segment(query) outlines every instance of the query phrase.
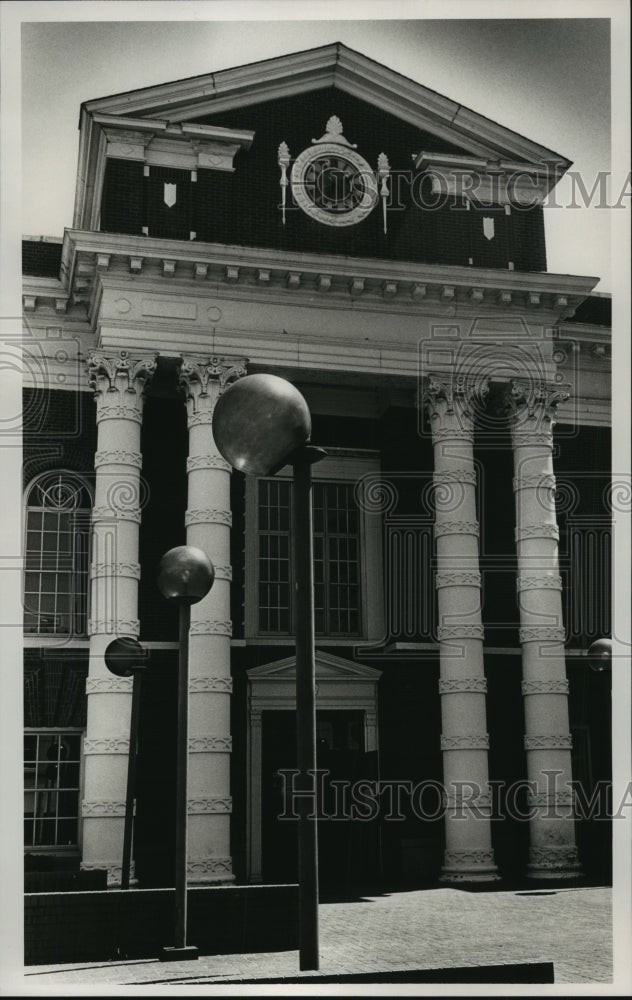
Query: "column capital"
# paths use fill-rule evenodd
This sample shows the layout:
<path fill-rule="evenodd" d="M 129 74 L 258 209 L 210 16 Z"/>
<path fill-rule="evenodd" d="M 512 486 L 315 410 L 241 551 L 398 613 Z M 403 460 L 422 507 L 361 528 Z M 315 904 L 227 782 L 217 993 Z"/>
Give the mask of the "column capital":
<path fill-rule="evenodd" d="M 156 356 L 132 358 L 128 351 L 121 351 L 114 355 L 107 355 L 102 352 L 95 350 L 89 353 L 87 367 L 90 385 L 96 393 L 109 392 L 120 390 L 131 393 L 136 393 L 149 383 L 156 369 Z"/>
<path fill-rule="evenodd" d="M 556 420 L 557 409 L 560 404 L 566 402 L 570 397 L 570 385 L 566 383 L 549 382 L 527 379 L 513 378 L 507 387 L 504 396 L 504 407 L 513 432 L 519 434 L 524 431 L 530 432 L 536 429 L 549 432 Z"/>
<path fill-rule="evenodd" d="M 422 380 L 422 394 L 423 404 L 427 410 L 431 424 L 433 438 L 436 442 L 443 436 L 441 432 L 447 430 L 455 437 L 471 437 L 476 411 L 480 409 L 489 391 L 489 376 L 448 372 L 443 373 L 430 373 Z"/>
<path fill-rule="evenodd" d="M 126 350 L 114 355 L 107 355 L 98 351 L 90 351 L 87 368 L 90 387 L 94 390 L 97 407 L 97 423 L 110 419 L 131 421 L 140 424 L 142 420 L 142 405 L 145 387 L 149 384 L 156 368 L 155 356 L 151 357 L 132 358 Z"/>
<path fill-rule="evenodd" d="M 185 396 L 186 400 L 189 422 L 200 422 L 200 416 L 205 413 L 206 419 L 201 422 L 210 422 L 217 399 L 226 386 L 246 374 L 247 358 L 228 358 L 213 356 L 204 358 L 197 356 L 183 357 L 179 375 L 179 384 Z"/>

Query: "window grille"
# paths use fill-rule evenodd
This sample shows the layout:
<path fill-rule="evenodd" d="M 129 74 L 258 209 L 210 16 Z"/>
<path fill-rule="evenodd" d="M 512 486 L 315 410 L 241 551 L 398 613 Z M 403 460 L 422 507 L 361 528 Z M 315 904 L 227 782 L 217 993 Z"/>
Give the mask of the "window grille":
<path fill-rule="evenodd" d="M 30 488 L 27 500 L 24 593 L 24 632 L 30 634 L 48 634 L 85 635 L 87 628 L 87 591 L 89 552 L 89 522 L 91 499 L 87 486 L 78 477 L 71 474 L 53 473 L 39 478 Z"/>
<path fill-rule="evenodd" d="M 80 751 L 81 731 L 42 730 L 26 730 L 24 737 L 24 833 L 25 847 L 72 847 L 78 844 L 78 829 L 80 778 Z"/>
<path fill-rule="evenodd" d="M 315 631 L 317 635 L 359 635 L 361 631 L 360 520 L 354 496 L 353 483 L 327 482 L 313 483 Z M 258 484 L 258 624 L 261 633 L 293 634 L 292 597 L 294 588 L 291 525 L 292 483 L 280 480 L 261 480 Z"/>

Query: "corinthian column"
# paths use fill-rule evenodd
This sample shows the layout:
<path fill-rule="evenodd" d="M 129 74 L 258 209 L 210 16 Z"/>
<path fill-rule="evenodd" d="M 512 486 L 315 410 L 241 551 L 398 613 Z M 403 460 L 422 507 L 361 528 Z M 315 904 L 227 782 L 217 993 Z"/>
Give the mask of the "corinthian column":
<path fill-rule="evenodd" d="M 424 395 L 430 420 L 434 450 L 434 490 L 438 609 L 438 635 L 440 650 L 440 682 L 444 784 L 447 797 L 445 824 L 446 845 L 441 880 L 448 882 L 484 882 L 498 879 L 491 842 L 490 816 L 491 800 L 488 782 L 488 738 L 486 723 L 486 680 L 484 674 L 478 539 L 479 530 L 476 511 L 476 476 L 473 457 L 473 401 L 487 392 L 487 382 L 447 375 L 429 375 L 426 381 Z"/>
<path fill-rule="evenodd" d="M 530 793 L 530 847 L 528 876 L 540 879 L 576 878 L 580 870 L 575 843 L 571 782 L 571 738 L 569 730 L 568 695 L 564 649 L 565 633 L 562 616 L 561 583 L 558 561 L 558 531 L 555 508 L 555 481 L 552 461 L 553 427 L 557 405 L 569 397 L 561 386 L 517 380 L 512 381 L 508 397 L 514 461 L 514 481 L 518 575 L 517 580 L 525 721 L 525 745 Z"/>
<path fill-rule="evenodd" d="M 140 471 L 141 467 L 140 438 L 144 389 L 155 369 L 154 359 L 131 359 L 126 351 L 110 358 L 95 352 L 90 356 L 88 369 L 96 403 L 97 438 L 95 500 L 92 516 L 89 673 L 87 681 L 87 730 L 84 745 L 83 855 L 82 868 L 107 868 L 109 885 L 120 885 L 129 745 L 132 679 L 115 677 L 105 667 L 104 652 L 111 640 L 118 637 L 138 637 L 138 583 L 140 576 L 138 541 L 141 514 Z"/>
<path fill-rule="evenodd" d="M 212 435 L 212 417 L 215 404 L 221 392 L 228 383 L 246 373 L 244 359 L 184 359 L 180 374 L 180 383 L 186 398 L 189 434 L 188 481 L 188 504 L 185 523 L 187 544 L 204 550 L 215 566 L 215 583 L 208 596 L 191 608 L 188 797 L 189 803 L 187 873 L 189 883 L 201 884 L 232 881 L 233 877 L 230 851 L 230 816 L 232 805 L 230 790 L 230 696 L 232 689 L 230 665 L 230 641 L 232 630 L 230 618 L 230 531 L 231 527 L 230 488 L 231 467 L 219 454 Z"/>

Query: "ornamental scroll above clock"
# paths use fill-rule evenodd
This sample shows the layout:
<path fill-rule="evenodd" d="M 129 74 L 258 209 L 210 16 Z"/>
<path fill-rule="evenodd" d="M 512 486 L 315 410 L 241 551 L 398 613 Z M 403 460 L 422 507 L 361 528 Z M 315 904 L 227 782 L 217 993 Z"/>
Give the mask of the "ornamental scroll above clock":
<path fill-rule="evenodd" d="M 285 225 L 287 189 L 291 183 L 291 193 L 297 205 L 312 219 L 329 226 L 347 226 L 357 224 L 367 217 L 381 198 L 382 204 L 384 232 L 387 232 L 387 217 L 388 181 L 390 174 L 389 161 L 384 153 L 379 153 L 376 171 L 356 150 L 356 144 L 351 144 L 344 136 L 341 120 L 335 114 L 327 121 L 325 134 L 320 139 L 312 139 L 312 145 L 300 153 L 293 162 L 289 178 L 288 174 L 291 158 L 287 144 L 283 141 L 278 148 L 278 163 L 282 173 L 280 177 L 282 218 Z"/>

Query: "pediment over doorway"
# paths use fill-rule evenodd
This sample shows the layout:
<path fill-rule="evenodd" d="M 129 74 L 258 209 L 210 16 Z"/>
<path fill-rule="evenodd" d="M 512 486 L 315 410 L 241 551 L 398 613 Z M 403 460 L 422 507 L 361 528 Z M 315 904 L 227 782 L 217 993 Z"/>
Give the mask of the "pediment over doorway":
<path fill-rule="evenodd" d="M 381 670 L 327 653 L 317 651 L 315 658 L 315 667 L 317 683 L 320 680 L 348 682 L 377 682 L 381 676 Z M 296 657 L 292 656 L 257 666 L 246 671 L 248 677 L 251 682 L 272 681 L 294 681 L 296 674 Z"/>

